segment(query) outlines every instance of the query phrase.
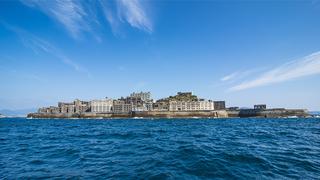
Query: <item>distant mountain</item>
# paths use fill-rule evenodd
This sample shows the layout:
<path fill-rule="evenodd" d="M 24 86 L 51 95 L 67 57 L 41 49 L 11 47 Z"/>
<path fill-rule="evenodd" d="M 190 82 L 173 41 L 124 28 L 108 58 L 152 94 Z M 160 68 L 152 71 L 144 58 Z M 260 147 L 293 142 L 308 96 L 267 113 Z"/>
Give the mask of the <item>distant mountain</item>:
<path fill-rule="evenodd" d="M 28 113 L 35 112 L 38 110 L 35 108 L 31 108 L 29 109 L 14 109 L 16 110 L 8 109 L 2 109 L 0 110 L 0 114 L 2 114 L 4 116 L 19 117 L 26 117 Z"/>

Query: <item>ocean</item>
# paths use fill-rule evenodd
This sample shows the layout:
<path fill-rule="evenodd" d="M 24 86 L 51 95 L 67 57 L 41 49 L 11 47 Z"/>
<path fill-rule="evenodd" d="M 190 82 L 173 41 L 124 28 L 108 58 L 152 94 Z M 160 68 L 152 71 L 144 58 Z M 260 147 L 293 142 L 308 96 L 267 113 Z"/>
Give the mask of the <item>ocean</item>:
<path fill-rule="evenodd" d="M 0 122 L 0 179 L 142 179 L 320 179 L 320 119 L 256 119 L 252 118 L 214 119 L 107 119 L 91 120 L 46 119 L 2 118 Z"/>

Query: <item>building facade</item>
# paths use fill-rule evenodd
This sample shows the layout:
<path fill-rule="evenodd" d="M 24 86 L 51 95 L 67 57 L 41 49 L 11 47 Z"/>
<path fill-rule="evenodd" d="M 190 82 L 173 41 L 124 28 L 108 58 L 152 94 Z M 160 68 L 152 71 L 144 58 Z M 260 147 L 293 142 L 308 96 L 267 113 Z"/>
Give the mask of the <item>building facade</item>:
<path fill-rule="evenodd" d="M 101 100 L 94 100 L 90 101 L 91 112 L 98 113 L 112 113 L 113 111 L 113 100 L 111 99 L 103 99 Z"/>
<path fill-rule="evenodd" d="M 153 104 L 153 111 L 169 111 L 169 102 L 167 101 L 158 101 L 154 103 Z"/>
<path fill-rule="evenodd" d="M 126 97 L 121 97 L 120 99 L 114 100 L 106 98 L 106 99 L 87 101 L 82 101 L 77 99 L 72 102 L 59 102 L 57 107 L 52 106 L 48 107 L 40 108 L 37 113 L 45 114 L 54 114 L 59 113 L 68 115 L 73 114 L 98 113 L 104 113 L 127 114 L 132 112 L 151 111 L 203 111 L 222 110 L 226 109 L 225 105 L 225 101 L 215 101 L 207 100 L 199 98 L 191 92 L 179 92 L 175 95 L 160 99 L 155 102 L 151 99 L 151 92 L 141 92 L 135 93 L 135 92 Z M 255 108 L 263 108 L 263 106 L 255 106 Z"/>
<path fill-rule="evenodd" d="M 53 106 L 49 106 L 51 107 L 46 107 L 40 108 L 38 109 L 38 113 L 45 114 L 55 114 L 60 113 L 60 108 Z"/>
<path fill-rule="evenodd" d="M 130 113 L 132 110 L 132 104 L 125 103 L 127 102 L 123 100 L 114 100 L 113 103 L 113 113 L 119 114 L 124 113 Z"/>
<path fill-rule="evenodd" d="M 72 103 L 68 103 L 60 102 L 59 101 L 58 106 L 60 110 L 60 113 L 68 114 L 75 113 L 75 105 Z"/>
<path fill-rule="evenodd" d="M 214 109 L 217 110 L 225 110 L 226 108 L 225 101 L 215 101 L 213 102 L 214 104 Z"/>
<path fill-rule="evenodd" d="M 75 113 L 80 113 L 89 112 L 90 110 L 90 105 L 88 101 L 82 101 L 78 99 L 77 98 L 74 102 L 75 108 Z"/>
<path fill-rule="evenodd" d="M 151 93 L 149 92 L 142 92 L 136 93 L 134 92 L 130 94 L 130 97 L 142 98 L 140 99 L 145 102 L 151 101 Z"/>
<path fill-rule="evenodd" d="M 60 113 L 72 114 L 73 113 L 80 113 L 89 112 L 90 110 L 90 106 L 88 101 L 82 101 L 77 99 L 72 102 L 69 103 L 61 102 L 58 103 L 58 108 L 60 109 Z"/>
<path fill-rule="evenodd" d="M 202 100 L 204 101 L 170 101 L 169 104 L 169 111 L 210 111 L 214 110 L 214 104 L 212 101 L 208 101 Z"/>

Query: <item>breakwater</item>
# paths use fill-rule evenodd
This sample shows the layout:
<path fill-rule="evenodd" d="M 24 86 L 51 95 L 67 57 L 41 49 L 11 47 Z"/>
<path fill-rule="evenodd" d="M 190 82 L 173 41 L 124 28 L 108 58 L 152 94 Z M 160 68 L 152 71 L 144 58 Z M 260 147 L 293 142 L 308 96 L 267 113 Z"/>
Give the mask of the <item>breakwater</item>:
<path fill-rule="evenodd" d="M 28 114 L 29 119 L 30 118 L 132 118 L 136 117 L 161 118 L 190 118 L 194 117 L 213 118 L 224 118 L 228 117 L 227 111 L 223 110 L 219 110 L 217 111 L 133 111 L 129 113 L 81 113 L 77 114 L 77 113 L 72 114 L 64 113 L 32 113 Z"/>
<path fill-rule="evenodd" d="M 292 117 L 309 117 L 310 115 L 307 110 L 303 109 L 288 109 L 280 108 L 278 109 L 267 109 L 263 110 L 255 109 L 251 109 L 231 110 L 227 110 L 228 117 L 244 117 L 242 118 L 249 117 L 268 118 L 273 118 Z"/>
<path fill-rule="evenodd" d="M 129 113 L 72 113 L 74 114 L 68 113 L 32 113 L 28 114 L 28 118 L 133 118 L 137 117 L 150 118 L 191 118 L 195 117 L 208 118 L 216 118 L 239 117 L 246 117 L 267 118 L 271 118 L 294 117 L 308 117 L 310 116 L 307 110 L 301 109 L 268 109 L 264 110 L 248 109 L 241 110 L 227 110 L 205 111 L 133 111 Z"/>
<path fill-rule="evenodd" d="M 159 117 L 174 118 L 197 117 L 206 117 L 225 118 L 229 116 L 225 110 L 218 110 L 216 111 L 153 111 L 137 112 L 133 112 L 133 117 Z"/>

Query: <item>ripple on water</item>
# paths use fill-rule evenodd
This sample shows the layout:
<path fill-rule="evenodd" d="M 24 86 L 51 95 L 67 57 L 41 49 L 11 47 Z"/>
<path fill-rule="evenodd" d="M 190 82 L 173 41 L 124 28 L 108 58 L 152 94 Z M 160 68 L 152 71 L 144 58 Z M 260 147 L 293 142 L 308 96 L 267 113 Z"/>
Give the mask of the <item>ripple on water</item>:
<path fill-rule="evenodd" d="M 320 119 L 218 119 L 180 119 L 128 120 L 124 119 L 112 120 L 38 120 L 13 119 L 0 119 L 0 179 L 35 179 L 39 178 L 76 179 L 185 179 L 209 179 L 213 178 L 246 179 L 318 179 L 320 175 Z"/>

